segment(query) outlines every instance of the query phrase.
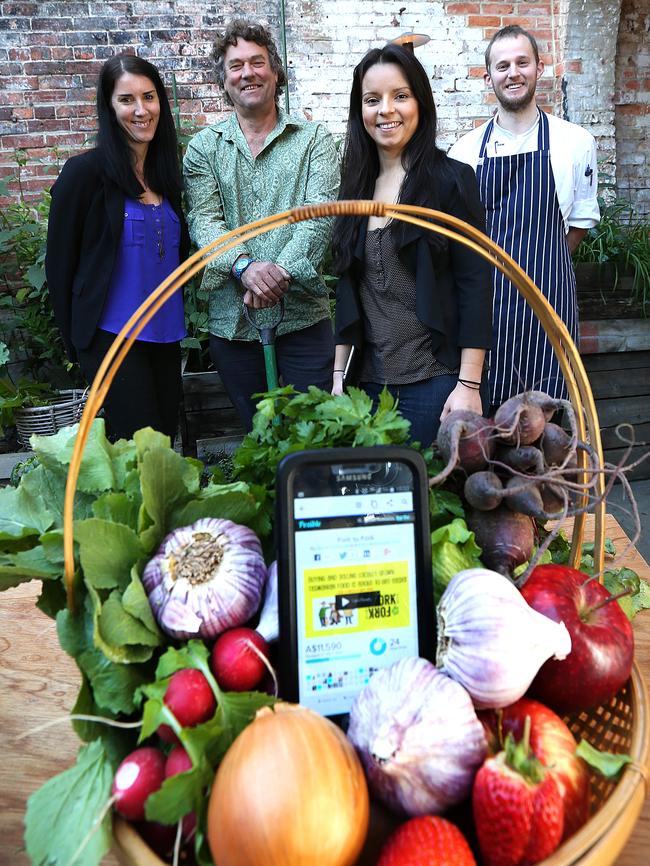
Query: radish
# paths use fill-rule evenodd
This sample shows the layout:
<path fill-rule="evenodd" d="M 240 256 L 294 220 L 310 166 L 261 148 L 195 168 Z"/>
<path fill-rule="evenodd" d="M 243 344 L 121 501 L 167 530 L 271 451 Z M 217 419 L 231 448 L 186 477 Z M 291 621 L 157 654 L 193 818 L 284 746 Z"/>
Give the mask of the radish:
<path fill-rule="evenodd" d="M 131 821 L 142 821 L 145 816 L 145 803 L 149 795 L 158 790 L 164 781 L 165 757 L 161 751 L 152 747 L 142 747 L 137 749 L 125 758 L 119 766 L 114 777 L 112 788 L 112 794 L 114 807 L 119 814 Z"/>
<path fill-rule="evenodd" d="M 187 668 L 178 671 L 172 675 L 163 699 L 164 703 L 169 709 L 182 727 L 193 727 L 211 718 L 214 714 L 216 707 L 216 700 L 210 684 L 202 672 L 193 668 Z M 163 724 L 158 729 L 158 733 L 162 740 L 169 743 L 178 743 L 178 738 L 169 725 Z"/>
<path fill-rule="evenodd" d="M 139 834 L 149 846 L 156 853 L 165 860 L 171 861 L 177 832 L 177 827 L 170 825 L 166 825 L 156 822 L 143 821 L 145 822 L 138 822 L 136 826 Z"/>
<path fill-rule="evenodd" d="M 211 658 L 211 667 L 219 686 L 228 691 L 249 691 L 259 685 L 266 671 L 270 666 L 268 660 L 268 644 L 258 632 L 245 627 L 239 627 L 227 631 L 220 635 L 213 648 Z"/>
<path fill-rule="evenodd" d="M 165 779 L 175 775 L 192 769 L 192 761 L 190 757 L 183 747 L 179 745 L 174 747 L 168 756 L 165 765 L 164 771 Z M 184 839 L 188 840 L 193 836 L 196 830 L 197 821 L 195 811 L 190 811 L 182 818 L 182 834 Z"/>

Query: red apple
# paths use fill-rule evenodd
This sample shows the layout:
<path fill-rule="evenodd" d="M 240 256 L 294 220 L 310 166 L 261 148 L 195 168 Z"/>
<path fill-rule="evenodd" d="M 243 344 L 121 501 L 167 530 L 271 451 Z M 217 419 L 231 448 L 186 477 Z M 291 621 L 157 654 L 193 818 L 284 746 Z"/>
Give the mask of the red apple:
<path fill-rule="evenodd" d="M 264 658 L 268 659 L 269 650 L 267 642 L 259 633 L 252 629 L 244 627 L 229 629 L 220 635 L 213 648 L 211 658 L 211 668 L 219 685 L 224 689 L 230 691 L 247 691 L 259 686 L 267 670 Z"/>
<path fill-rule="evenodd" d="M 630 676 L 634 651 L 634 642 L 631 624 L 617 602 L 605 587 L 583 573 L 567 566 L 549 564 L 536 567 L 522 588 L 522 594 L 531 607 L 555 621 L 564 623 L 571 637 L 572 647 L 570 654 L 562 661 L 551 659 L 542 666 L 528 693 L 561 714 L 601 705 L 617 693 Z"/>
<path fill-rule="evenodd" d="M 569 728 L 557 714 L 539 702 L 527 698 L 523 698 L 500 711 L 483 711 L 478 714 L 486 730 L 490 751 L 495 754 L 502 750 L 505 738 L 510 731 L 518 742 L 523 737 L 525 720 L 528 715 L 531 719 L 530 744 L 532 752 L 553 774 L 560 790 L 564 805 L 564 840 L 572 835 L 586 822 L 589 816 L 590 786 L 590 774 L 587 764 L 575 754 L 577 744 Z"/>

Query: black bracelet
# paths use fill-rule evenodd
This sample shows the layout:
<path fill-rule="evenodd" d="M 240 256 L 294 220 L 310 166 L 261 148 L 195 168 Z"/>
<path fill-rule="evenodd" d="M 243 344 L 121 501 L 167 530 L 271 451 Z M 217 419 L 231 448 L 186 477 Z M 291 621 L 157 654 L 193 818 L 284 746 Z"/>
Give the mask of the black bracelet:
<path fill-rule="evenodd" d="M 481 383 L 475 382 L 471 380 L 467 380 L 458 378 L 458 382 L 467 388 L 471 390 L 476 390 L 476 391 L 480 390 Z"/>
<path fill-rule="evenodd" d="M 334 369 L 333 371 L 334 373 L 339 372 L 343 373 L 346 371 L 343 369 Z"/>

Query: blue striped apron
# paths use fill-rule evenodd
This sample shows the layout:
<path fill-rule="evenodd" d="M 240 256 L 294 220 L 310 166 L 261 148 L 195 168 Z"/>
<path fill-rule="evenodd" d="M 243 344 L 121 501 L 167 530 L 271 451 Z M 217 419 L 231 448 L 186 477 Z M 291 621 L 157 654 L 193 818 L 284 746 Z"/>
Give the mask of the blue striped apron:
<path fill-rule="evenodd" d="M 573 339 L 577 341 L 577 310 L 575 276 L 550 160 L 548 118 L 539 110 L 538 150 L 527 153 L 500 157 L 486 157 L 486 146 L 492 132 L 494 119 L 489 122 L 482 140 L 477 171 L 481 198 L 486 210 L 487 234 L 511 256 L 531 278 L 566 325 Z M 541 390 L 553 397 L 566 397 L 566 389 L 558 361 L 542 327 L 532 310 L 511 282 L 494 268 L 493 343 L 489 358 L 490 403 L 497 406 L 513 395 L 529 389 Z"/>

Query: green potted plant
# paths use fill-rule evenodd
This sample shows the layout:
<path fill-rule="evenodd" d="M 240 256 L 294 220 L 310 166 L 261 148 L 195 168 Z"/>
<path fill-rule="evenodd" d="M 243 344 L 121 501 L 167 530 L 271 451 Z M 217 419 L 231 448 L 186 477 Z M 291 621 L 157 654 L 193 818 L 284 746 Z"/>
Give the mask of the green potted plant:
<path fill-rule="evenodd" d="M 601 199 L 601 222 L 590 230 L 574 254 L 578 289 L 578 300 L 582 319 L 602 319 L 633 318 L 647 316 L 650 303 L 650 221 L 638 218 L 630 202 L 619 199 L 607 203 Z"/>

